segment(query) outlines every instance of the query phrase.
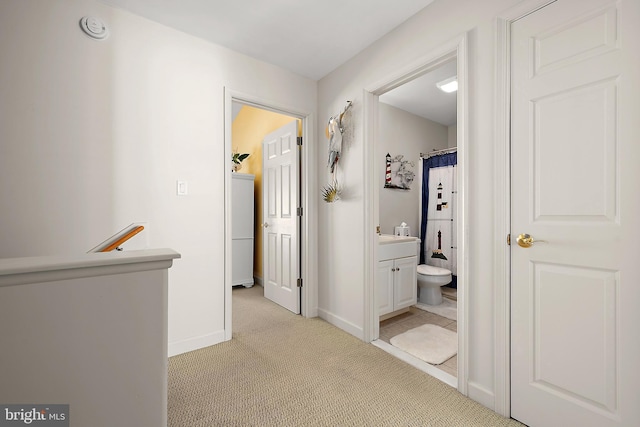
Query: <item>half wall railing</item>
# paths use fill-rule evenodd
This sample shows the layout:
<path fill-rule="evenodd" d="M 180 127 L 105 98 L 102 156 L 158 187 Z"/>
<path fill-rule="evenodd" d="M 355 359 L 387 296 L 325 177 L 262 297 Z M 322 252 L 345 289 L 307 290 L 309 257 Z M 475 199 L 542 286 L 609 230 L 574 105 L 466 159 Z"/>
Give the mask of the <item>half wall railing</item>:
<path fill-rule="evenodd" d="M 144 226 L 136 223 L 133 223 L 112 236 L 87 252 L 88 253 L 105 252 L 109 252 L 115 250 L 120 251 L 122 250 L 121 245 L 139 233 L 144 230 Z"/>

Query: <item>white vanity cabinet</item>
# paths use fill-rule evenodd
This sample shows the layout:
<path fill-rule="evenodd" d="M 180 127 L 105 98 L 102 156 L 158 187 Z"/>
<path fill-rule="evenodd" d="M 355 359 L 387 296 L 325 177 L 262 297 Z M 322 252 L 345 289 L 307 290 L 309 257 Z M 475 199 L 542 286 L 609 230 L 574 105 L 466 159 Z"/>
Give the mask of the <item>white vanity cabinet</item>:
<path fill-rule="evenodd" d="M 386 236 L 381 236 L 378 254 L 378 271 L 377 276 L 379 317 L 399 310 L 406 309 L 417 302 L 417 238 Z"/>

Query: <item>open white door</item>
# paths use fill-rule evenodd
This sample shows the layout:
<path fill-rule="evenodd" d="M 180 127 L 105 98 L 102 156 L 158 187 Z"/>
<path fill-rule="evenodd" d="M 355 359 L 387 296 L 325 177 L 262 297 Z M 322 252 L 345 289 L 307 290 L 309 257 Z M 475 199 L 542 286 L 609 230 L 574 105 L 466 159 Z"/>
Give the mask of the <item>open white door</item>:
<path fill-rule="evenodd" d="M 640 64 L 637 44 L 640 39 L 640 3 L 636 0 L 559 0 L 513 23 L 511 37 L 511 133 L 512 173 L 511 254 L 511 416 L 532 427 L 567 426 L 602 427 L 638 425 L 640 418 L 640 378 L 637 364 L 640 359 L 640 259 L 638 252 L 640 209 L 639 183 L 640 135 Z"/>
<path fill-rule="evenodd" d="M 297 136 L 297 119 L 266 136 L 263 141 L 263 259 L 263 280 L 265 297 L 295 313 L 300 314 L 300 294 L 298 286 L 299 270 L 299 231 L 297 209 L 299 205 L 299 182 Z"/>

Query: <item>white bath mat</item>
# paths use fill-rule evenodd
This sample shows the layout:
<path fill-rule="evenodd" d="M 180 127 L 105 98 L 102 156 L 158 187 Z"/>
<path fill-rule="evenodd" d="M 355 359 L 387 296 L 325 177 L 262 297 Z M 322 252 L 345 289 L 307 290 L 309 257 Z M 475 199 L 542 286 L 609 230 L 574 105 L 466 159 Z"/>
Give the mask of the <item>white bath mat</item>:
<path fill-rule="evenodd" d="M 444 317 L 448 319 L 457 321 L 457 301 L 453 301 L 447 298 L 443 298 L 441 304 L 436 306 L 425 304 L 418 302 L 416 305 L 416 307 L 424 311 L 430 312 Z"/>
<path fill-rule="evenodd" d="M 447 360 L 457 354 L 457 333 L 432 324 L 426 324 L 410 330 L 391 338 L 390 343 L 394 346 L 428 363 L 435 365 L 439 365 Z"/>

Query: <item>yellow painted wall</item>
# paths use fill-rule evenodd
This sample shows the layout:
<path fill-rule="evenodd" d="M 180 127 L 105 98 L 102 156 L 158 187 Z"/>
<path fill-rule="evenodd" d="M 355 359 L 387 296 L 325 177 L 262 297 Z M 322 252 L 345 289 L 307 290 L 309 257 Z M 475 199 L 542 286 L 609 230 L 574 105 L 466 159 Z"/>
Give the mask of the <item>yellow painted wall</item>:
<path fill-rule="evenodd" d="M 292 117 L 244 105 L 240 110 L 232 125 L 232 149 L 239 153 L 250 153 L 249 157 L 243 161 L 239 173 L 246 173 L 255 175 L 254 192 L 254 221 L 255 225 L 254 254 L 254 276 L 263 278 L 262 259 L 262 230 L 260 226 L 262 219 L 262 142 L 265 136 L 295 119 Z M 301 121 L 298 119 L 298 135 L 301 135 Z"/>

